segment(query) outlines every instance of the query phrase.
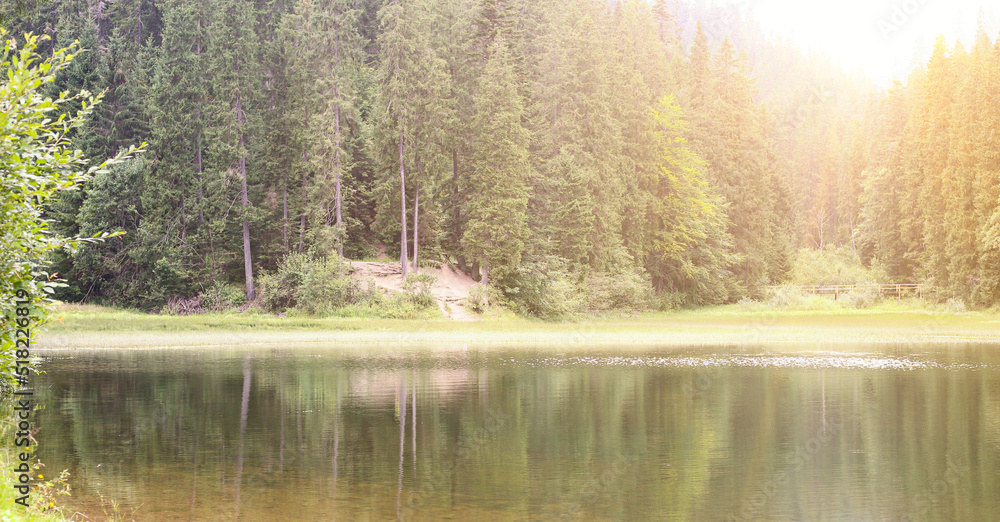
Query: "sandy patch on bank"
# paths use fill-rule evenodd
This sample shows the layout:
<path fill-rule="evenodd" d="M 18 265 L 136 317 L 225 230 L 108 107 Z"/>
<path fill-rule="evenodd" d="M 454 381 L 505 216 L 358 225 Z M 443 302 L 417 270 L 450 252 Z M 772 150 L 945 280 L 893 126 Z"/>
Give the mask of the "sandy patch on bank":
<path fill-rule="evenodd" d="M 457 320 L 468 321 L 477 320 L 477 316 L 464 307 L 467 303 L 470 289 L 476 282 L 470 277 L 443 263 L 438 269 L 420 268 L 419 273 L 433 275 L 437 279 L 430 290 L 439 308 L 445 316 Z M 401 292 L 402 274 L 400 263 L 396 262 L 368 262 L 352 261 L 353 276 L 362 279 L 372 278 L 378 287 L 395 292 Z"/>

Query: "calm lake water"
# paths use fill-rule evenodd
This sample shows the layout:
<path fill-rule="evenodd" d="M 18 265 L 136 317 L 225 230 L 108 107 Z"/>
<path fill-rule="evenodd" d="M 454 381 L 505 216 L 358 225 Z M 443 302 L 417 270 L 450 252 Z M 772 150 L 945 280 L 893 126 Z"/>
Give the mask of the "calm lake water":
<path fill-rule="evenodd" d="M 49 476 L 68 468 L 74 490 L 66 513 L 78 510 L 96 518 L 116 500 L 123 514 L 140 520 L 525 519 L 750 519 L 989 520 L 1000 516 L 1000 345 L 935 346 L 790 346 L 639 349 L 305 348 L 46 352 L 43 375 L 34 378 L 44 407 L 38 418 L 39 455 Z"/>

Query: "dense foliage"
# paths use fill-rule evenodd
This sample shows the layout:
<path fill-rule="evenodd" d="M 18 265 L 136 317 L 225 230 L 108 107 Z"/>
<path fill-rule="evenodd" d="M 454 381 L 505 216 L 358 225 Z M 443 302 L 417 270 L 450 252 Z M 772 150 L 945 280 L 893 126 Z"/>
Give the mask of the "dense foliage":
<path fill-rule="evenodd" d="M 0 313 L 4 314 L 0 334 L 0 365 L 5 370 L 0 379 L 0 391 L 7 392 L 12 384 L 15 350 L 16 341 L 30 341 L 31 333 L 44 322 L 49 297 L 60 284 L 45 264 L 46 256 L 61 248 L 73 248 L 81 242 L 97 242 L 108 234 L 96 234 L 87 238 L 68 239 L 53 233 L 44 211 L 45 206 L 58 192 L 73 190 L 94 174 L 104 173 L 109 165 L 119 162 L 136 149 L 128 148 L 107 162 L 88 168 L 88 161 L 80 150 L 72 148 L 69 136 L 83 125 L 99 98 L 85 91 L 72 94 L 64 90 L 54 97 L 46 96 L 44 91 L 73 60 L 76 50 L 72 46 L 54 50 L 45 58 L 36 53 L 39 44 L 48 38 L 30 35 L 16 40 L 0 29 L 0 37 L 3 41 L 0 69 L 3 73 L 0 91 L 0 192 L 4 196 L 0 200 Z M 75 104 L 80 109 L 74 113 L 68 112 Z"/>
<path fill-rule="evenodd" d="M 60 297 L 158 309 L 170 299 L 197 296 L 221 282 L 240 285 L 251 300 L 261 273 L 278 274 L 291 254 L 354 259 L 397 256 L 405 271 L 422 260 L 451 263 L 498 291 L 515 310 L 538 315 L 559 315 L 564 308 L 599 310 L 610 306 L 594 297 L 617 292 L 633 307 L 715 303 L 762 295 L 763 287 L 787 281 L 799 247 L 849 246 L 854 258 L 883 264 L 893 282 L 921 281 L 934 284 L 941 296 L 959 296 L 985 304 L 1000 299 L 1000 224 L 988 143 L 992 119 L 973 117 L 990 97 L 997 54 L 984 34 L 971 53 L 940 47 L 927 67 L 885 95 L 819 57 L 805 57 L 789 43 L 767 41 L 742 13 L 666 1 L 512 0 L 293 0 L 256 1 L 120 0 L 113 3 L 64 0 L 12 19 L 13 29 L 47 31 L 56 46 L 78 39 L 89 51 L 60 74 L 55 89 L 106 89 L 105 102 L 73 139 L 88 157 L 109 157 L 128 143 L 149 140 L 151 154 L 97 175 L 87 191 L 62 198 L 49 209 L 64 234 L 124 231 L 123 239 L 84 248 L 57 261 L 70 283 Z"/>

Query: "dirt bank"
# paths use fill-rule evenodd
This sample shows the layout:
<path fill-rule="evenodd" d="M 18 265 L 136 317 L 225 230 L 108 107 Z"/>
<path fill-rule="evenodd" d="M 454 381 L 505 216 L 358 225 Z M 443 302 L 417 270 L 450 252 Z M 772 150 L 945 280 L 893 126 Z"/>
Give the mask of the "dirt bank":
<path fill-rule="evenodd" d="M 472 278 L 442 263 L 437 269 L 421 268 L 419 273 L 433 275 L 436 279 L 431 291 L 439 308 L 445 316 L 457 320 L 468 321 L 477 320 L 477 316 L 466 308 L 470 288 L 476 283 Z M 355 261 L 350 263 L 353 269 L 353 276 L 363 279 L 372 278 L 377 286 L 388 290 L 397 292 L 401 291 L 402 275 L 400 263 L 396 262 L 363 262 Z"/>

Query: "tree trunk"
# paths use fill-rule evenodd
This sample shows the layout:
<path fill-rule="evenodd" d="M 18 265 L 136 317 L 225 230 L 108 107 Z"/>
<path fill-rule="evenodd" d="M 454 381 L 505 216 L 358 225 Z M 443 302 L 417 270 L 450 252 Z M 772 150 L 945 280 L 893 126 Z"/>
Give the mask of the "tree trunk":
<path fill-rule="evenodd" d="M 452 150 L 452 171 L 453 191 L 452 195 L 453 229 L 453 245 L 457 252 L 456 260 L 460 270 L 468 275 L 469 271 L 465 257 L 461 253 L 462 232 L 461 219 L 461 188 L 459 182 L 458 150 L 455 146 Z"/>
<path fill-rule="evenodd" d="M 342 217 L 341 174 L 340 144 L 339 107 L 339 102 L 335 107 L 335 133 L 336 137 L 335 162 L 335 170 L 336 174 L 335 183 L 335 190 L 336 224 L 338 240 L 338 257 L 343 259 L 343 244 L 345 237 Z"/>
<path fill-rule="evenodd" d="M 453 220 L 455 248 L 460 251 L 460 246 L 462 235 L 461 224 L 461 192 L 459 184 L 458 152 L 456 146 L 452 151 L 452 177 L 453 189 L 452 198 Z"/>
<path fill-rule="evenodd" d="M 413 259 L 412 263 L 414 272 L 419 274 L 418 263 L 418 230 L 419 188 L 419 180 L 422 176 L 421 165 L 419 159 L 419 152 L 417 152 L 415 156 L 415 163 L 417 171 L 417 179 L 415 182 L 415 197 L 413 217 L 413 240 L 414 246 Z"/>
<path fill-rule="evenodd" d="M 482 276 L 480 281 L 483 286 L 487 286 L 489 281 L 488 282 L 489 274 L 489 268 L 488 263 L 484 262 L 482 265 L 481 270 Z"/>
<path fill-rule="evenodd" d="M 198 184 L 198 198 L 197 202 L 199 215 L 198 223 L 200 228 L 203 224 L 204 220 L 204 214 L 202 201 L 203 197 L 203 173 L 202 150 L 202 135 L 203 131 L 201 106 L 202 100 L 200 93 L 198 96 L 198 107 L 196 117 L 198 123 L 195 162 Z M 196 43 L 196 56 L 201 56 L 201 44 L 200 39 L 202 22 L 200 18 L 197 23 L 199 37 Z"/>
<path fill-rule="evenodd" d="M 197 141 L 197 148 L 195 158 L 195 163 L 197 176 L 198 188 L 197 202 L 198 210 L 198 224 L 200 228 L 203 224 L 204 220 L 203 202 L 203 174 L 202 151 L 202 138 L 200 124 L 199 127 Z M 201 121 L 201 111 L 199 107 L 198 114 L 198 120 Z"/>
<path fill-rule="evenodd" d="M 405 193 L 405 179 L 404 156 L 405 151 L 402 125 L 400 126 L 399 139 L 399 156 L 401 184 L 401 254 L 400 261 L 402 269 L 402 277 L 405 279 L 408 273 L 408 257 L 407 234 L 407 223 Z"/>
<path fill-rule="evenodd" d="M 340 116 L 339 89 L 338 78 L 334 78 L 334 82 L 335 116 L 334 114 L 335 134 L 335 148 L 334 152 L 335 170 L 335 190 L 336 224 L 338 240 L 338 257 L 343 259 L 343 244 L 345 237 L 342 218 L 341 176 L 341 144 L 340 125 L 339 120 Z M 334 61 L 339 77 L 340 39 L 338 34 L 337 43 L 334 54 Z"/>
<path fill-rule="evenodd" d="M 283 249 L 286 255 L 289 251 L 288 240 L 288 194 L 287 179 L 285 179 L 283 183 L 283 229 L 282 233 L 283 243 Z"/>
<path fill-rule="evenodd" d="M 306 216 L 307 210 L 306 206 L 307 200 L 307 186 L 308 164 L 308 157 L 307 152 L 304 148 L 303 153 L 303 165 L 302 184 L 301 195 L 303 208 L 302 206 L 300 221 L 300 232 L 299 237 L 298 252 L 302 253 L 304 249 L 304 238 L 306 227 Z"/>
<path fill-rule="evenodd" d="M 854 217 L 851 213 L 850 220 L 850 229 L 852 245 L 852 249 L 855 259 L 858 259 L 855 234 L 854 223 Z"/>
<path fill-rule="evenodd" d="M 187 209 L 186 206 L 186 192 L 183 180 L 183 178 L 180 183 L 181 187 L 180 206 L 180 223 L 181 227 L 180 236 L 180 242 L 182 245 L 186 244 L 187 223 L 186 216 Z"/>
<path fill-rule="evenodd" d="M 251 253 L 248 216 L 244 216 L 243 225 L 243 240 L 244 258 L 247 300 L 252 301 L 255 297 L 255 291 L 253 277 L 253 267 Z M 242 178 L 241 197 L 242 206 L 246 209 L 249 205 L 248 200 L 248 193 L 245 164 L 246 156 L 245 152 L 242 152 L 240 162 L 240 173 Z M 242 148 L 243 144 L 243 140 L 241 137 L 240 142 Z"/>
<path fill-rule="evenodd" d="M 415 273 L 419 273 L 418 264 L 418 228 L 419 230 L 418 221 L 419 197 L 419 180 L 415 184 L 415 195 L 413 223 L 413 241 L 414 245 L 413 260 L 413 269 Z"/>
<path fill-rule="evenodd" d="M 255 291 L 253 279 L 253 269 L 251 253 L 248 217 L 244 213 L 243 226 L 243 242 L 246 288 L 246 293 L 248 301 L 252 301 L 255 297 Z M 245 212 L 249 205 L 246 166 L 246 152 L 244 138 L 240 129 L 239 143 L 240 153 L 239 170 L 239 174 L 241 178 L 241 202 Z M 241 100 L 239 92 L 237 92 L 236 104 L 237 120 L 238 126 L 242 126 L 243 121 Z"/>

